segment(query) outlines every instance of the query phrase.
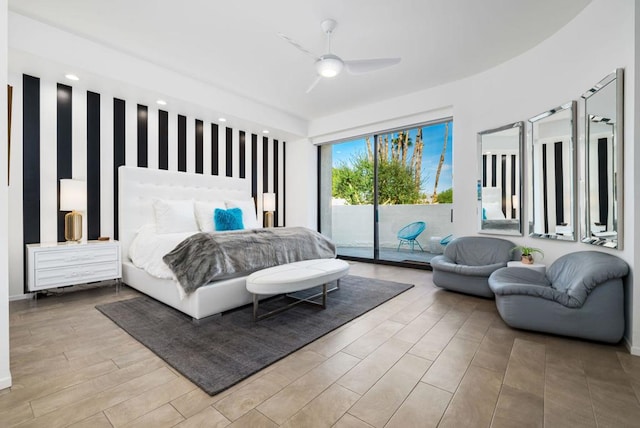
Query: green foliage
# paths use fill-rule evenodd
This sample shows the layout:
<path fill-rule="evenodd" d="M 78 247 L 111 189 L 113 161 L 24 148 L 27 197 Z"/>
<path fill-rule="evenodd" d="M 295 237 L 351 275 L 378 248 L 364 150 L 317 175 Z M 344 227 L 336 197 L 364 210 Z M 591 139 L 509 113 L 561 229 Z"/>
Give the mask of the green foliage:
<path fill-rule="evenodd" d="M 544 253 L 542 249 L 532 247 L 524 246 L 515 246 L 510 250 L 511 252 L 516 251 L 516 250 L 520 252 L 522 256 L 533 256 L 534 253 L 538 253 L 543 257 L 544 257 Z"/>
<path fill-rule="evenodd" d="M 354 161 L 352 167 L 344 163 L 338 167 L 334 167 L 332 173 L 332 194 L 334 198 L 344 198 L 349 205 L 373 204 L 373 163 L 369 162 L 366 156 L 358 155 Z"/>
<path fill-rule="evenodd" d="M 420 182 L 416 183 L 412 169 L 404 166 L 396 159 L 391 161 L 381 161 L 378 168 L 378 201 L 380 205 L 417 204 L 424 200 L 424 196 L 420 192 Z"/>
<path fill-rule="evenodd" d="M 453 203 L 453 189 L 449 188 L 437 194 L 437 202 L 440 203 Z"/>
<path fill-rule="evenodd" d="M 334 198 L 344 198 L 349 205 L 373 204 L 373 188 L 374 170 L 373 163 L 365 154 L 358 154 L 353 159 L 351 165 L 344 164 L 334 168 L 332 172 L 332 193 Z M 379 204 L 415 204 L 423 202 L 425 196 L 420 193 L 420 182 L 416 183 L 413 169 L 402 165 L 399 160 L 382 160 L 378 167 L 378 176 Z"/>

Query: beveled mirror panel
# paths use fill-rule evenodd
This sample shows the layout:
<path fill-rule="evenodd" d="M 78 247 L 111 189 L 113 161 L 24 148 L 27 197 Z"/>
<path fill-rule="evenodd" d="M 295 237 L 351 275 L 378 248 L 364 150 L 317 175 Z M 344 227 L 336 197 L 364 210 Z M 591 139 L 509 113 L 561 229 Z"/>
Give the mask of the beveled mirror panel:
<path fill-rule="evenodd" d="M 524 128 L 523 122 L 517 122 L 502 127 L 481 132 L 478 135 L 480 157 L 479 178 L 480 196 L 479 213 L 479 232 L 486 234 L 522 235 L 522 179 Z"/>
<path fill-rule="evenodd" d="M 619 69 L 606 77 L 583 95 L 585 106 L 585 158 L 586 162 L 585 175 L 585 220 L 581 242 L 613 248 L 622 249 L 623 215 L 623 170 L 623 70 Z"/>
<path fill-rule="evenodd" d="M 530 200 L 531 211 L 529 231 L 531 237 L 575 241 L 578 232 L 576 228 L 575 178 L 576 168 L 575 140 L 576 136 L 576 115 L 575 100 L 550 110 L 530 119 L 532 136 L 531 141 L 531 156 L 530 163 L 532 176 Z"/>

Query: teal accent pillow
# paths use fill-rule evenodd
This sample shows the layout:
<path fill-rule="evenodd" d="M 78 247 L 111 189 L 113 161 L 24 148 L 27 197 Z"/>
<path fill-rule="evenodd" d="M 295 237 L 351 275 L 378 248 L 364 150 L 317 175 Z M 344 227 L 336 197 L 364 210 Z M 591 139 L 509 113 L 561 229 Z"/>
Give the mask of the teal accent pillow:
<path fill-rule="evenodd" d="M 218 208 L 216 208 L 214 212 L 214 223 L 216 231 L 220 231 L 239 230 L 244 229 L 243 220 L 243 216 L 241 208 L 231 208 L 226 210 Z"/>

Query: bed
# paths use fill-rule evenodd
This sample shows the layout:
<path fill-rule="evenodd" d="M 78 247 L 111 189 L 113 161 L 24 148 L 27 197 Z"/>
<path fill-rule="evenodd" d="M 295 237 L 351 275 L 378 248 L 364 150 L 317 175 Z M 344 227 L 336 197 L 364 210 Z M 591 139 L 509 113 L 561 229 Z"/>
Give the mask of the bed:
<path fill-rule="evenodd" d="M 136 267 L 129 258 L 129 248 L 138 230 L 144 225 L 154 222 L 153 199 L 176 200 L 193 199 L 197 201 L 228 200 L 239 200 L 251 198 L 249 180 L 243 179 L 123 166 L 119 168 L 118 206 L 119 216 L 119 239 L 122 251 L 122 266 L 123 282 L 129 286 L 166 304 L 196 319 L 200 319 L 253 302 L 252 295 L 246 290 L 245 283 L 246 276 L 217 281 L 201 287 L 183 298 L 174 280 L 157 278 Z"/>

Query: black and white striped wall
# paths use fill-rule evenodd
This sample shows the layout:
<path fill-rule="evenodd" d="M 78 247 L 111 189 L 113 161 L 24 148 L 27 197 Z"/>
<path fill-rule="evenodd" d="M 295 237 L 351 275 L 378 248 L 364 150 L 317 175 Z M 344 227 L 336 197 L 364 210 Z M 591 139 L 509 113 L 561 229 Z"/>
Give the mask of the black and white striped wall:
<path fill-rule="evenodd" d="M 493 188 L 498 190 L 501 207 L 506 219 L 514 219 L 519 218 L 519 213 L 517 213 L 518 203 L 520 168 L 520 163 L 518 160 L 518 154 L 512 151 L 502 152 L 493 150 L 491 153 L 483 154 L 482 159 L 482 188 Z M 514 198 L 517 200 L 514 205 Z"/>
<path fill-rule="evenodd" d="M 555 234 L 559 232 L 559 227 L 574 226 L 571 211 L 572 189 L 566 187 L 565 183 L 571 183 L 571 145 L 562 140 L 558 141 L 549 141 L 534 145 L 532 157 L 535 165 L 534 171 L 538 175 L 533 178 L 541 186 L 537 186 L 534 194 L 535 226 L 534 233 L 547 234 Z"/>
<path fill-rule="evenodd" d="M 121 99 L 110 94 L 81 89 L 27 75 L 14 76 L 11 83 L 14 87 L 12 177 L 10 192 L 12 196 L 13 215 L 9 222 L 13 232 L 14 261 L 29 243 L 64 241 L 64 213 L 59 211 L 59 180 L 65 178 L 85 179 L 87 183 L 87 212 L 83 214 L 84 227 L 83 236 L 89 239 L 105 236 L 117 238 L 118 223 L 117 190 L 117 167 L 123 165 L 235 177 L 251 180 L 251 190 L 257 204 L 258 218 L 262 218 L 262 193 L 274 192 L 277 196 L 274 223 L 281 226 L 285 223 L 285 142 L 280 140 L 217 123 L 213 119 L 185 114 L 155 105 L 141 105 L 134 99 Z M 18 242 L 17 237 L 17 228 L 22 233 Z"/>
<path fill-rule="evenodd" d="M 612 138 L 605 136 L 595 136 L 588 146 L 589 154 L 589 186 L 590 218 L 592 231 L 609 231 L 614 230 L 614 205 L 615 199 L 613 158 L 614 154 Z M 596 225 L 605 229 L 595 228 Z"/>

